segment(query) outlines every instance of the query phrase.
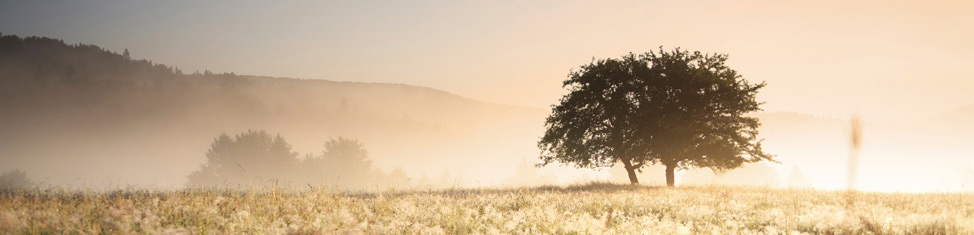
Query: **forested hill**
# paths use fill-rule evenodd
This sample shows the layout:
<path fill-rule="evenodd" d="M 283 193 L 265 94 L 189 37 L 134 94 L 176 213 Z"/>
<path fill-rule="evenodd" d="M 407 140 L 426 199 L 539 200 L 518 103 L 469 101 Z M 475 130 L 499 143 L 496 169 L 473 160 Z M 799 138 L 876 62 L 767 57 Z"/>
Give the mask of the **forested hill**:
<path fill-rule="evenodd" d="M 467 179 L 504 178 L 488 165 L 512 169 L 522 159 L 536 153 L 533 144 L 547 110 L 481 102 L 434 89 L 400 84 L 381 84 L 248 76 L 202 72 L 185 73 L 174 67 L 130 58 L 128 51 L 116 53 L 91 45 L 70 45 L 58 39 L 4 35 L 0 39 L 0 149 L 0 164 L 8 168 L 20 168 L 53 184 L 151 184 L 159 186 L 180 186 L 189 172 L 199 167 L 208 146 L 221 132 L 232 134 L 249 129 L 262 129 L 283 135 L 301 155 L 319 151 L 324 140 L 340 136 L 362 140 L 377 166 L 387 169 L 401 165 L 410 175 L 458 174 L 462 168 Z M 467 169 L 471 165 L 484 168 Z"/>
<path fill-rule="evenodd" d="M 360 105 L 375 106 L 370 100 L 349 100 L 355 98 L 390 98 L 380 100 L 385 112 L 407 114 L 412 110 L 424 117 L 438 117 L 439 113 L 427 115 L 423 107 L 437 106 L 447 109 L 463 108 L 474 110 L 506 109 L 520 111 L 530 110 L 530 108 L 490 104 L 454 95 L 444 91 L 429 88 L 398 84 L 363 83 L 248 76 L 240 76 L 232 73 L 214 74 L 208 71 L 185 74 L 177 68 L 144 60 L 136 60 L 129 58 L 127 50 L 121 54 L 105 50 L 93 45 L 76 44 L 71 46 L 58 39 L 35 37 L 20 38 L 16 36 L 7 35 L 0 37 L 0 67 L 4 73 L 3 83 L 5 88 L 3 95 L 18 97 L 28 96 L 45 89 L 70 89 L 80 93 L 84 91 L 110 91 L 133 90 L 143 92 L 163 91 L 172 92 L 183 92 L 189 95 L 195 90 L 210 92 L 260 88 L 284 90 L 301 93 L 296 95 L 319 95 L 311 98 L 339 98 L 340 104 L 348 108 L 349 102 L 359 101 Z M 465 112 L 466 116 L 473 118 L 481 116 L 477 113 Z"/>

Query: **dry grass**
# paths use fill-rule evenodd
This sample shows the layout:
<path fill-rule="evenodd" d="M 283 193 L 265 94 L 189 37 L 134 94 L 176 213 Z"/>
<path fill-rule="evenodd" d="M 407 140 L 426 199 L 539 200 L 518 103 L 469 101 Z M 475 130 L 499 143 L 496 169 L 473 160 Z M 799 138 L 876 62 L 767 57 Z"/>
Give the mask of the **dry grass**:
<path fill-rule="evenodd" d="M 479 233 L 550 234 L 650 233 L 663 234 L 729 234 L 752 233 L 766 234 L 799 233 L 974 234 L 974 194 L 914 194 L 854 193 L 827 191 L 723 187 L 688 187 L 668 188 L 591 184 L 566 188 L 552 187 L 501 189 L 424 191 L 420 190 L 377 193 L 350 193 L 319 189 L 299 191 L 175 191 L 165 192 L 130 190 L 99 193 L 38 191 L 0 194 L 0 233 L 283 233 L 456 234 Z"/>

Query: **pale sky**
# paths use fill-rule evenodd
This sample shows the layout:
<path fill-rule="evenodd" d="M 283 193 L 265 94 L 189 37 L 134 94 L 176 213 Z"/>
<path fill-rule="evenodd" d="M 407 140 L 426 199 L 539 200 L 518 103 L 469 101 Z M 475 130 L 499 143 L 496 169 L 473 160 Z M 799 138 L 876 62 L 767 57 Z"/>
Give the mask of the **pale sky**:
<path fill-rule="evenodd" d="M 95 44 L 116 52 L 128 48 L 134 57 L 180 67 L 185 72 L 208 69 L 215 72 L 350 81 L 399 83 L 431 87 L 489 102 L 541 107 L 551 106 L 564 92 L 560 85 L 570 70 L 595 58 L 616 57 L 629 52 L 641 53 L 661 46 L 730 54 L 729 64 L 751 81 L 765 81 L 770 84 L 758 95 L 767 111 L 795 111 L 825 116 L 846 117 L 855 111 L 868 121 L 908 122 L 974 103 L 974 77 L 969 68 L 974 62 L 974 1 L 752 1 L 290 1 L 18 1 L 0 0 L 0 33 L 60 38 L 69 43 Z"/>

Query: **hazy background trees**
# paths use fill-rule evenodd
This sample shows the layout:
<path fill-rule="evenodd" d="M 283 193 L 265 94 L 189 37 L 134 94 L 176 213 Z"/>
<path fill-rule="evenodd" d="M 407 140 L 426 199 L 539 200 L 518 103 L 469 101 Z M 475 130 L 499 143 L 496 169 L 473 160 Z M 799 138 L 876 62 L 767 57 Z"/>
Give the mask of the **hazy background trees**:
<path fill-rule="evenodd" d="M 787 185 L 784 185 L 790 188 L 813 188 L 808 178 L 803 174 L 798 166 L 793 166 L 786 180 Z"/>
<path fill-rule="evenodd" d="M 335 136 L 351 136 L 368 145 L 369 158 L 377 169 L 391 171 L 398 167 L 412 179 L 426 174 L 436 183 L 441 172 L 449 169 L 454 175 L 463 168 L 463 182 L 448 180 L 463 185 L 501 181 L 508 178 L 520 159 L 535 154 L 534 133 L 538 132 L 543 109 L 486 103 L 430 88 L 399 84 L 344 82 L 249 76 L 203 71 L 183 72 L 176 68 L 138 59 L 138 49 L 129 48 L 130 57 L 89 45 L 69 45 L 57 39 L 0 35 L 0 126 L 0 166 L 23 169 L 53 185 L 86 185 L 90 187 L 106 187 L 118 185 L 148 185 L 167 188 L 185 186 L 189 175 L 207 161 L 203 153 L 220 133 L 240 133 L 250 129 L 263 129 L 284 135 L 293 152 L 317 155 L 323 148 L 323 141 Z"/>
<path fill-rule="evenodd" d="M 398 166 L 387 174 L 374 166 L 364 145 L 357 140 L 341 137 L 331 139 L 323 143 L 324 150 L 318 155 L 310 154 L 298 159 L 298 153 L 293 151 L 290 144 L 280 135 L 272 135 L 263 130 L 249 130 L 232 137 L 226 134 L 222 134 L 214 140 L 206 154 L 207 162 L 188 176 L 188 187 L 246 188 L 251 187 L 279 187 L 283 188 L 308 187 L 328 187 L 342 189 L 365 189 L 410 188 L 408 175 Z"/>
<path fill-rule="evenodd" d="M 320 155 L 315 156 L 311 156 L 303 160 L 305 174 L 312 180 L 310 183 L 316 185 L 339 185 L 348 187 L 361 188 L 372 186 L 386 180 L 385 174 L 374 167 L 363 144 L 356 140 L 340 137 L 329 140 L 323 144 L 324 148 Z M 396 177 L 403 177 L 404 172 L 399 168 L 395 168 L 399 170 Z M 402 181 L 401 178 L 395 181 Z"/>
<path fill-rule="evenodd" d="M 216 138 L 206 154 L 207 161 L 198 170 L 191 173 L 188 177 L 188 186 L 231 186 L 261 184 L 280 181 L 287 181 L 293 178 L 294 171 L 299 165 L 297 154 L 291 150 L 291 146 L 279 135 L 273 136 L 262 130 L 249 130 L 234 137 L 223 134 Z"/>

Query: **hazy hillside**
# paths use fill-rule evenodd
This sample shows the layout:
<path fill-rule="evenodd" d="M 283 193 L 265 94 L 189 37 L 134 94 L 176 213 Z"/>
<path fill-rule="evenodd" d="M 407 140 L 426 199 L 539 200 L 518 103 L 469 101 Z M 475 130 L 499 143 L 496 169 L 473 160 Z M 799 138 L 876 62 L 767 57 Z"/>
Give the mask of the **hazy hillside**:
<path fill-rule="evenodd" d="M 525 153 L 535 153 L 534 140 L 547 110 L 485 103 L 429 88 L 395 84 L 377 84 L 213 74 L 209 72 L 186 74 L 175 68 L 142 60 L 136 60 L 89 45 L 67 45 L 61 41 L 47 38 L 3 36 L 0 42 L 0 111 L 0 164 L 7 168 L 20 168 L 50 184 L 150 184 L 160 186 L 180 186 L 186 175 L 204 161 L 203 154 L 214 138 L 222 132 L 233 134 L 248 129 L 264 129 L 272 133 L 281 133 L 301 155 L 320 151 L 322 143 L 330 138 L 341 136 L 362 140 L 378 167 L 388 170 L 399 165 L 415 178 L 424 173 L 436 177 L 445 171 L 478 180 L 507 178 Z"/>
<path fill-rule="evenodd" d="M 109 52 L 92 45 L 68 45 L 57 39 L 1 36 L 0 45 L 0 170 L 24 169 L 37 183 L 100 186 L 137 184 L 167 187 L 182 186 L 188 173 L 198 168 L 214 138 L 223 133 L 233 134 L 254 128 L 282 134 L 301 156 L 322 151 L 322 142 L 338 136 L 362 140 L 376 166 L 387 171 L 400 166 L 414 180 L 446 180 L 465 185 L 488 185 L 522 180 L 530 182 L 572 181 L 578 171 L 561 168 L 537 172 L 520 170 L 538 158 L 536 144 L 549 110 L 481 102 L 431 88 L 397 84 L 380 84 L 214 74 L 206 71 L 186 73 L 174 67 L 129 58 L 126 53 Z M 974 104 L 913 124 L 890 124 L 864 123 L 860 179 L 866 189 L 879 190 L 894 188 L 937 190 L 961 185 L 961 168 L 971 165 L 974 158 L 973 136 Z M 755 179 L 754 184 L 784 182 L 793 169 L 799 169 L 813 186 L 824 188 L 843 188 L 846 182 L 849 121 L 787 112 L 757 113 L 763 124 L 760 129 L 767 152 L 778 155 L 779 164 L 766 164 L 778 172 L 752 175 L 778 175 L 778 180 Z M 659 182 L 663 170 L 651 167 L 640 174 L 644 183 Z M 699 170 L 686 178 L 694 182 L 749 182 L 753 181 L 700 178 Z M 529 173 L 538 179 L 512 179 Z M 610 176 L 609 170 L 594 175 Z"/>

